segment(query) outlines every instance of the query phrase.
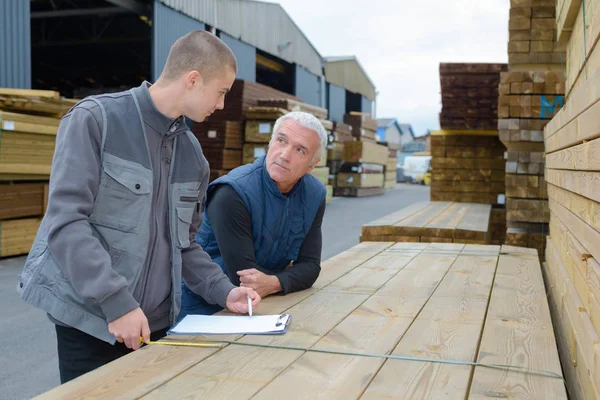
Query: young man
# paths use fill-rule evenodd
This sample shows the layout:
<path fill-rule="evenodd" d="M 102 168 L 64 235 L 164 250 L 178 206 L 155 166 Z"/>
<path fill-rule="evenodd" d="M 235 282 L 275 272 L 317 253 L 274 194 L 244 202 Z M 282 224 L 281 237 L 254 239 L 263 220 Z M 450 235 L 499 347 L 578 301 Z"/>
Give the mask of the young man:
<path fill-rule="evenodd" d="M 210 184 L 207 193 L 207 207 L 202 225 L 196 239 L 214 261 L 220 265 L 234 283 L 253 289 L 262 297 L 277 293 L 285 294 L 309 288 L 319 276 L 322 243 L 321 225 L 325 207 L 326 190 L 323 184 L 310 174 L 319 161 L 327 142 L 327 135 L 321 123 L 313 115 L 302 112 L 290 112 L 276 121 L 267 155 L 259 158 L 253 163 L 235 169 Z M 188 314 L 212 314 L 221 308 L 209 304 L 184 283 L 182 287 L 182 316 Z"/>
<path fill-rule="evenodd" d="M 26 301 L 46 311 L 56 326 L 61 383 L 66 382 L 140 347 L 140 336 L 145 342 L 161 338 L 176 320 L 180 310 L 182 278 L 195 293 L 234 312 L 248 312 L 247 296 L 257 305 L 261 299 L 253 289 L 236 287 L 194 240 L 202 219 L 203 201 L 208 183 L 209 169 L 198 142 L 184 123 L 184 115 L 199 123 L 217 109 L 223 109 L 224 98 L 235 78 L 237 63 L 231 50 L 217 37 L 205 31 L 193 31 L 177 40 L 172 46 L 163 72 L 154 85 L 145 82 L 129 91 L 86 98 L 77 104 L 62 120 L 59 128 L 51 173 L 48 207 L 19 281 L 20 296 Z"/>

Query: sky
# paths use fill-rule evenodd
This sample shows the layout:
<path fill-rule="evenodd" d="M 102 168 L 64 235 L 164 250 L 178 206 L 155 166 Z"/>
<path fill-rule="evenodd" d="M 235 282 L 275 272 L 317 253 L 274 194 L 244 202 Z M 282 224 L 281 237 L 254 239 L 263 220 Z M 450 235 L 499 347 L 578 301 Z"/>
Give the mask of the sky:
<path fill-rule="evenodd" d="M 303 32 L 323 57 L 355 55 L 378 90 L 376 109 L 376 118 L 396 118 L 403 123 L 410 123 L 416 135 L 422 135 L 427 129 L 439 130 L 439 114 L 441 107 L 439 62 L 482 62 L 507 63 L 507 57 L 509 0 L 374 0 L 364 1 L 336 0 L 266 0 L 281 5 Z"/>

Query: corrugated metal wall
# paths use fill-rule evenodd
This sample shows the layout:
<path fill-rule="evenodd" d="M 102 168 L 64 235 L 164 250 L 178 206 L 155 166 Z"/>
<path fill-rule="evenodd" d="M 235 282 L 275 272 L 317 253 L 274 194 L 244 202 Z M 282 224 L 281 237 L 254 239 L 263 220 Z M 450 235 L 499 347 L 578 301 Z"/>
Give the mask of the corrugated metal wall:
<path fill-rule="evenodd" d="M 363 96 L 361 96 L 361 112 L 366 113 L 371 113 L 372 115 L 372 106 L 373 102 L 365 97 Z"/>
<path fill-rule="evenodd" d="M 335 84 L 355 93 L 359 93 L 371 100 L 375 100 L 375 88 L 356 61 L 352 59 L 352 60 L 328 62 L 324 62 L 325 77 L 327 81 Z"/>
<path fill-rule="evenodd" d="M 30 2 L 21 0 L 4 0 L 0 2 L 0 87 L 20 88 L 31 89 L 31 45 L 30 22 Z"/>
<path fill-rule="evenodd" d="M 256 49 L 252 46 L 237 39 L 221 31 L 220 37 L 232 50 L 237 60 L 238 66 L 238 72 L 236 78 L 256 82 Z"/>
<path fill-rule="evenodd" d="M 317 106 L 321 106 L 321 78 L 311 73 L 303 67 L 296 65 L 295 88 L 295 95 L 301 98 L 306 103 Z"/>
<path fill-rule="evenodd" d="M 156 81 L 165 65 L 170 48 L 175 41 L 180 37 L 194 30 L 205 30 L 205 24 L 200 22 L 166 6 L 160 0 L 155 0 L 152 27 L 152 82 Z"/>
<path fill-rule="evenodd" d="M 346 103 L 346 90 L 341 87 L 331 83 L 327 83 L 328 97 L 328 102 L 329 120 L 339 122 L 343 122 L 343 117 L 345 113 Z"/>
<path fill-rule="evenodd" d="M 255 1 L 225 0 L 160 0 L 165 4 L 187 15 L 212 26 L 261 50 L 278 57 L 290 63 L 294 63 L 304 66 L 314 74 L 320 75 L 322 70 L 322 57 L 281 6 L 278 4 Z"/>

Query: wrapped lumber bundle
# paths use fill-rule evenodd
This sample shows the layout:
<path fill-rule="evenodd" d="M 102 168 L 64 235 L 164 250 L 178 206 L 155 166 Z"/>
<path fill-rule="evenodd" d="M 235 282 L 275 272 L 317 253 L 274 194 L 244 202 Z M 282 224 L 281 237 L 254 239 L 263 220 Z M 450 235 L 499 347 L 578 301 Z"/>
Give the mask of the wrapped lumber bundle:
<path fill-rule="evenodd" d="M 581 2 L 560 0 L 556 4 L 558 37 L 567 45 L 566 96 L 565 105 L 544 128 L 546 182 L 550 215 L 550 234 L 546 248 L 546 261 L 543 266 L 549 293 L 549 301 L 567 386 L 571 398 L 592 399 L 600 398 L 600 221 L 600 156 L 600 91 L 600 48 L 597 44 L 600 37 L 600 5 L 598 1 Z"/>

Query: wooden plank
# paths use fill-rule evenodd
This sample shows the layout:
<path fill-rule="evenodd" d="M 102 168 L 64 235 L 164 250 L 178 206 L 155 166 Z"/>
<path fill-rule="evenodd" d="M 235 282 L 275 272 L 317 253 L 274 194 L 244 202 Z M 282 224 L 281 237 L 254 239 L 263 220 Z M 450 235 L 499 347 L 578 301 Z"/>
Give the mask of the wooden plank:
<path fill-rule="evenodd" d="M 557 305 L 559 318 L 555 319 L 556 330 L 560 332 L 563 339 L 569 346 L 562 349 L 563 365 L 567 364 L 566 369 L 571 369 L 570 379 L 567 383 L 568 387 L 583 392 L 582 398 L 599 398 L 598 384 L 600 377 L 598 373 L 598 358 L 600 347 L 600 340 L 592 325 L 589 317 L 575 290 L 573 283 L 566 273 L 566 269 L 561 260 L 553 240 L 549 239 L 547 248 L 549 268 L 554 271 L 556 284 L 552 288 Z"/>
<path fill-rule="evenodd" d="M 316 344 L 314 348 L 337 351 L 355 351 L 377 353 L 389 353 L 417 314 L 425 301 L 424 297 L 383 296 L 375 294 L 366 301 Z M 297 382 L 302 382 L 302 388 L 297 395 L 306 398 L 346 398 L 359 396 L 369 383 L 370 377 L 374 376 L 382 363 L 382 359 L 329 354 L 306 353 L 253 398 L 276 398 L 282 391 L 286 391 Z M 399 272 L 416 254 L 404 256 L 394 255 L 395 266 L 389 269 Z M 390 266 L 387 262 L 391 255 L 381 254 L 369 261 L 373 265 Z"/>
<path fill-rule="evenodd" d="M 586 198 L 575 193 L 554 185 L 550 184 L 548 188 L 549 197 L 566 208 L 595 230 L 600 232 L 600 203 Z"/>
<path fill-rule="evenodd" d="M 480 240 L 485 241 L 489 240 L 490 221 L 491 205 L 475 204 L 471 204 L 468 211 L 464 216 L 456 227 L 454 234 L 454 239 L 459 239 Z"/>
<path fill-rule="evenodd" d="M 577 171 L 561 170 L 546 169 L 545 173 L 546 177 L 546 182 L 548 183 L 575 193 L 600 203 L 600 172 Z"/>
<path fill-rule="evenodd" d="M 435 219 L 437 216 L 451 206 L 451 203 L 443 202 L 432 202 L 425 208 L 415 213 L 399 222 L 394 225 L 393 234 L 401 236 L 423 236 L 426 231 L 425 226 Z"/>
<path fill-rule="evenodd" d="M 230 345 L 207 359 L 201 362 L 144 397 L 148 399 L 162 398 L 162 393 L 169 393 L 170 398 L 182 398 L 192 393 L 201 394 L 203 399 L 218 399 L 234 397 L 245 399 L 250 398 L 301 356 L 304 352 L 254 347 Z M 285 335 L 246 336 L 239 340 L 247 343 L 281 345 L 291 345 L 305 347 L 311 347 L 344 319 L 352 311 L 369 297 L 365 295 L 330 292 L 318 292 L 287 311 L 293 315 L 294 321 Z"/>
<path fill-rule="evenodd" d="M 588 142 L 549 154 L 546 157 L 546 164 L 547 168 L 554 169 L 579 170 L 594 171 L 600 171 L 600 138 Z"/>
<path fill-rule="evenodd" d="M 424 308 L 394 350 L 393 354 L 449 360 L 473 361 L 477 350 L 477 346 L 487 306 L 487 299 L 493 279 L 497 256 L 458 256 Z M 366 391 L 363 398 L 429 398 L 433 399 L 448 398 L 464 398 L 467 392 L 471 367 L 455 365 L 388 359 Z M 417 260 L 425 259 L 422 254 Z"/>
<path fill-rule="evenodd" d="M 514 253 L 510 247 L 504 246 L 499 260 L 477 361 L 486 364 L 507 364 L 525 368 L 529 370 L 547 370 L 562 376 L 560 361 L 556 348 L 556 344 L 538 257 Z M 563 383 L 561 379 L 514 371 L 501 370 L 481 367 L 475 367 L 469 399 L 480 399 L 494 397 L 561 399 L 567 398 Z"/>
<path fill-rule="evenodd" d="M 361 231 L 363 235 L 387 235 L 392 234 L 392 225 L 396 224 L 415 213 L 429 206 L 430 202 L 418 202 L 405 207 L 400 210 L 368 223 L 362 225 Z"/>

